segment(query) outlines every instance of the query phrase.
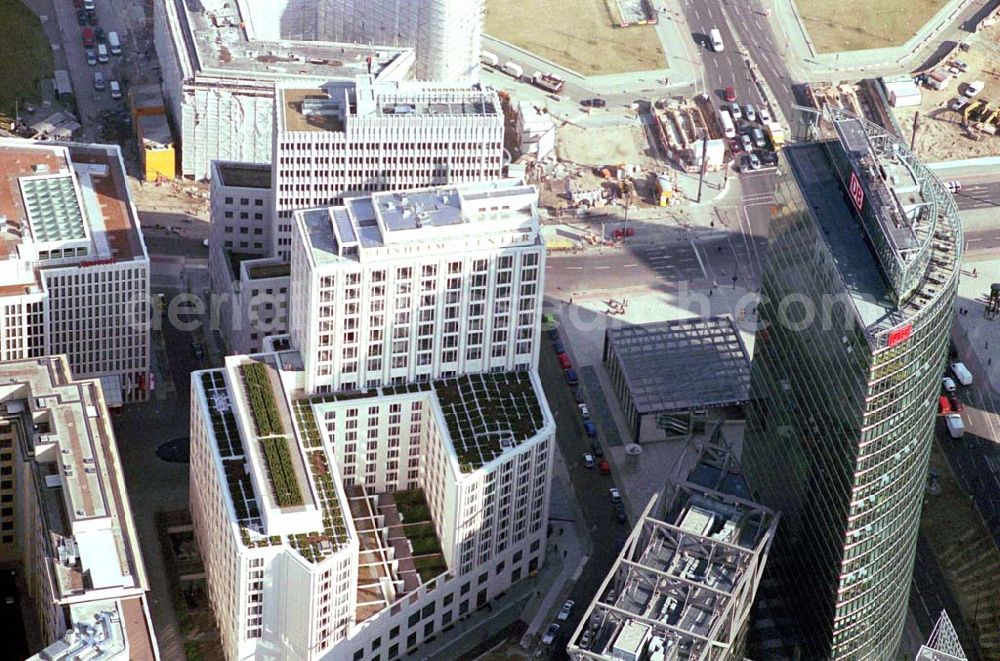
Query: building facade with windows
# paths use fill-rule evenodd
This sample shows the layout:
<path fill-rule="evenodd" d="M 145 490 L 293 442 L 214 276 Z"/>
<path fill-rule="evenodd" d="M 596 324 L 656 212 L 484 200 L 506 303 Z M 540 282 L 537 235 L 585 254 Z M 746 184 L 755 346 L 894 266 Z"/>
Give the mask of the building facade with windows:
<path fill-rule="evenodd" d="M 23 616 L 32 622 L 47 647 L 31 659 L 94 658 L 153 661 L 160 658 L 146 601 L 147 581 L 110 418 L 99 382 L 74 379 L 65 356 L 0 361 L 0 548 L 3 562 L 17 564 L 27 591 L 20 597 Z"/>
<path fill-rule="evenodd" d="M 299 209 L 343 204 L 348 197 L 380 192 L 499 179 L 502 175 L 504 119 L 496 90 L 463 84 L 379 81 L 370 76 L 360 76 L 353 81 L 310 88 L 281 85 L 277 91 L 273 157 L 274 244 L 271 255 L 289 259 L 293 231 L 292 213 Z"/>
<path fill-rule="evenodd" d="M 822 114 L 804 113 L 803 136 L 816 139 L 783 150 L 783 174 L 779 177 L 758 315 L 763 325 L 756 338 L 743 466 L 755 498 L 783 514 L 770 564 L 802 653 L 807 658 L 855 659 L 880 657 L 897 648 L 903 628 L 941 379 L 944 370 L 963 243 L 957 208 L 946 188 L 907 148 L 906 143 L 877 125 L 830 107 Z"/>
<path fill-rule="evenodd" d="M 414 48 L 416 53 L 414 72 L 418 79 L 453 82 L 474 82 L 478 79 L 485 0 L 242 0 L 255 32 L 263 38 L 275 41 L 287 40 L 330 41 Z"/>
<path fill-rule="evenodd" d="M 149 260 L 134 205 L 131 199 L 119 148 L 110 146 L 42 143 L 0 139 L 0 275 L 0 361 L 65 353 L 76 378 L 100 378 L 108 405 L 147 399 L 149 383 Z"/>
<path fill-rule="evenodd" d="M 538 322 L 541 313 L 545 254 L 537 214 L 536 189 L 511 180 L 351 197 L 345 205 L 295 212 L 297 232 L 292 254 L 289 321 L 292 346 L 304 356 L 306 388 L 311 392 L 363 389 L 450 377 L 465 373 L 534 369 L 538 355 Z"/>
<path fill-rule="evenodd" d="M 466 614 L 483 606 L 542 565 L 544 558 L 554 423 L 534 371 L 466 375 L 437 381 L 334 394 L 309 394 L 300 353 L 291 350 L 227 358 L 225 367 L 192 374 L 191 510 L 226 659 L 310 659 L 386 661 L 408 654 Z"/>

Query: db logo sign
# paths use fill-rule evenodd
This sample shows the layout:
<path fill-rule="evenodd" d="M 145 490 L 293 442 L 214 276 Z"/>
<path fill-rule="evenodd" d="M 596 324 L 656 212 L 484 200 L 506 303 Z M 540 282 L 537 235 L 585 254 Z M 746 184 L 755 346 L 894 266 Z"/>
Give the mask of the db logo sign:
<path fill-rule="evenodd" d="M 854 171 L 852 171 L 849 186 L 849 194 L 857 211 L 860 213 L 863 207 L 864 193 L 861 183 Z"/>

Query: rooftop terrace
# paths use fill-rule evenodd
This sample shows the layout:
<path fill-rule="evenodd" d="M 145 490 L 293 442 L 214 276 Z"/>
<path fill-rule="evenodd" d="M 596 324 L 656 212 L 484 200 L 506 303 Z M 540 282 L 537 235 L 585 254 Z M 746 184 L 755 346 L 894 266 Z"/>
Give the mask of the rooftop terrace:
<path fill-rule="evenodd" d="M 247 30 L 252 21 L 241 15 L 239 3 L 232 1 L 212 11 L 205 10 L 201 3 L 178 0 L 166 0 L 166 12 L 175 19 L 175 43 L 182 43 L 183 53 L 193 71 L 233 77 L 249 77 L 265 80 L 282 80 L 296 78 L 328 80 L 368 73 L 378 75 L 400 58 L 412 60 L 412 49 L 323 42 L 289 41 L 270 41 L 255 39 Z"/>

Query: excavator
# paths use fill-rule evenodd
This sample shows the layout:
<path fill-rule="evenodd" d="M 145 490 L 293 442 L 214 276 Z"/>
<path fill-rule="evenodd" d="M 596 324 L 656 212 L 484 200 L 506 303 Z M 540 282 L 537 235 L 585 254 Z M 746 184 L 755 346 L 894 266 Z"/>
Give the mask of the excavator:
<path fill-rule="evenodd" d="M 972 113 L 985 104 L 988 105 L 989 102 L 981 99 L 977 100 L 973 100 L 964 107 L 962 115 L 963 117 L 963 124 L 968 124 L 972 115 Z"/>

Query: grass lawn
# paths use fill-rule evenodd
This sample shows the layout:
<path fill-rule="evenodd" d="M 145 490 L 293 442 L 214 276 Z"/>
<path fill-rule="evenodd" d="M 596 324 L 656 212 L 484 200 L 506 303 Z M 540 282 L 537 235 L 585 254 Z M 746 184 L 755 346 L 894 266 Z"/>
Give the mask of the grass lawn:
<path fill-rule="evenodd" d="M 431 557 L 421 558 L 415 558 L 413 562 L 421 581 L 425 583 L 435 578 L 447 570 L 447 566 L 441 555 L 436 555 Z"/>
<path fill-rule="evenodd" d="M 881 0 L 877 2 L 855 2 L 823 0 L 795 0 L 797 7 L 816 49 L 823 53 L 871 49 L 902 45 L 945 4 L 947 0 Z"/>
<path fill-rule="evenodd" d="M 0 116 L 13 117 L 15 100 L 39 99 L 38 83 L 41 78 L 51 78 L 53 74 L 53 60 L 51 48 L 38 18 L 18 0 L 0 0 L 0 21 L 3 37 L 0 41 L 0 61 L 5 63 L 0 78 Z"/>
<path fill-rule="evenodd" d="M 489 35 L 514 44 L 544 58 L 563 65 L 583 75 L 598 75 L 668 68 L 655 28 L 651 26 L 637 26 L 625 28 L 614 28 L 606 0 L 578 0 L 569 4 L 564 0 L 487 0 L 485 31 Z"/>
<path fill-rule="evenodd" d="M 422 490 L 416 489 L 408 491 L 398 491 L 393 494 L 393 498 L 399 512 L 403 519 L 403 524 L 425 521 L 430 521 L 430 513 Z"/>

